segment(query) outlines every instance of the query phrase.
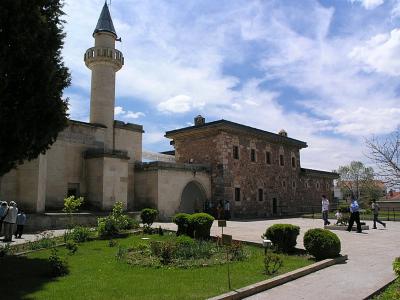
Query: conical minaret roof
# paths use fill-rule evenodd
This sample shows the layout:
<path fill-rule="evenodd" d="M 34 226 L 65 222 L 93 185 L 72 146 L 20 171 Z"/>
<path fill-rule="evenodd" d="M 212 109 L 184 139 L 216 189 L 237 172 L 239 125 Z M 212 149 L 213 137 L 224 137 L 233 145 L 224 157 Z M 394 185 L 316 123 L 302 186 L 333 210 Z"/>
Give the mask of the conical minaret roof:
<path fill-rule="evenodd" d="M 108 7 L 107 3 L 105 2 L 99 18 L 95 29 L 93 33 L 93 37 L 96 33 L 101 32 L 108 32 L 114 34 L 117 38 L 117 36 L 111 17 Z"/>

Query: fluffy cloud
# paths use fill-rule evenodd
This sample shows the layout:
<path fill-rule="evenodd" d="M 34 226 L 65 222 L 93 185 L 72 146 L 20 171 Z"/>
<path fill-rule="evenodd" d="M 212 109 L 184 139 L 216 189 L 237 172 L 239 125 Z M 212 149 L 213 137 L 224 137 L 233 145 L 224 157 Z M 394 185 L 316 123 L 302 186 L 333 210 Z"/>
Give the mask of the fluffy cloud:
<path fill-rule="evenodd" d="M 125 111 L 121 106 L 116 106 L 114 109 L 114 114 L 116 118 L 122 118 L 120 119 L 125 120 L 138 119 L 139 117 L 143 117 L 146 115 L 142 112 Z"/>
<path fill-rule="evenodd" d="M 163 112 L 174 113 L 183 113 L 188 112 L 195 108 L 200 109 L 204 106 L 204 102 L 197 102 L 195 101 L 190 97 L 186 95 L 178 95 L 173 97 L 172 97 L 167 100 L 160 103 L 159 103 L 157 107 L 159 111 Z"/>
<path fill-rule="evenodd" d="M 350 54 L 350 57 L 362 63 L 367 71 L 375 71 L 385 73 L 389 75 L 396 76 L 400 75 L 400 60 L 399 56 L 400 50 L 400 28 L 395 28 L 390 33 L 375 35 L 361 46 L 355 47 Z"/>
<path fill-rule="evenodd" d="M 383 4 L 384 2 L 384 0 L 349 0 L 353 3 L 357 2 L 361 4 L 365 9 L 370 10 L 374 9 L 379 6 Z"/>

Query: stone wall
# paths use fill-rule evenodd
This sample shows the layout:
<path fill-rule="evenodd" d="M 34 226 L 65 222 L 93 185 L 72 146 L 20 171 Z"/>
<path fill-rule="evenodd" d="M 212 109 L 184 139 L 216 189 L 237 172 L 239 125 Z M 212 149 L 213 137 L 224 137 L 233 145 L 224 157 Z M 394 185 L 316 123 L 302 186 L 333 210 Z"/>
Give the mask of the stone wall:
<path fill-rule="evenodd" d="M 275 143 L 261 137 L 247 133 L 210 129 L 200 134 L 174 137 L 174 142 L 177 162 L 187 162 L 192 159 L 195 163 L 211 163 L 211 182 L 212 200 L 215 206 L 219 201 L 230 200 L 232 213 L 236 217 L 260 217 L 271 216 L 275 214 L 294 214 L 300 212 L 312 210 L 311 206 L 319 207 L 322 193 L 330 197 L 333 186 L 332 177 L 324 177 L 317 173 L 312 175 L 303 173 L 300 167 L 300 148 L 290 143 Z M 239 147 L 239 160 L 233 157 L 233 146 Z M 240 188 L 240 201 L 234 201 L 235 188 Z M 266 163 L 266 152 L 270 152 L 271 164 Z M 255 162 L 251 158 L 252 148 L 255 152 Z M 280 155 L 283 155 L 284 165 L 280 166 Z M 262 198 L 260 198 L 259 190 L 262 190 Z"/>

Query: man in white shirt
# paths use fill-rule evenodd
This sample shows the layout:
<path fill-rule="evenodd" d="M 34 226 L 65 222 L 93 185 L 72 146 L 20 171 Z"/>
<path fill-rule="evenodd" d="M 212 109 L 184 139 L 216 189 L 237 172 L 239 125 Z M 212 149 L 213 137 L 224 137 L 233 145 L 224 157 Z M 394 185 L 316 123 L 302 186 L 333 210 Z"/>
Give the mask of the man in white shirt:
<path fill-rule="evenodd" d="M 11 201 L 4 218 L 4 236 L 5 234 L 4 242 L 11 242 L 17 217 L 18 211 L 16 203 L 13 201 Z"/>
<path fill-rule="evenodd" d="M 328 221 L 329 205 L 329 201 L 324 194 L 323 196 L 322 194 L 322 217 L 324 221 L 324 225 L 328 225 L 331 223 Z"/>

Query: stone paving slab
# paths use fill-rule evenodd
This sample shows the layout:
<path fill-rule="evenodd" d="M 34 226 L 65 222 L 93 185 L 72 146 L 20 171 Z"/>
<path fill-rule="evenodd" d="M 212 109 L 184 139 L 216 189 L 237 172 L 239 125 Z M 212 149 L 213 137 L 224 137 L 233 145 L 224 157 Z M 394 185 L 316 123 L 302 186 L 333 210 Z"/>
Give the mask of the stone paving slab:
<path fill-rule="evenodd" d="M 26 243 L 38 240 L 40 238 L 40 234 L 23 234 L 21 239 L 16 239 L 13 235 L 12 242 L 9 244 L 13 246 Z M 64 234 L 65 230 L 63 229 L 59 230 L 49 230 L 45 232 L 50 232 L 52 233 L 54 237 L 62 236 Z M 7 244 L 3 242 L 4 236 L 1 236 L 0 239 L 0 246 Z"/>
<path fill-rule="evenodd" d="M 349 259 L 346 264 L 336 265 L 314 273 L 245 299 L 266 299 L 283 300 L 298 299 L 317 300 L 344 299 L 348 300 L 363 299 L 367 297 L 395 278 L 392 268 L 392 263 L 395 257 L 400 256 L 400 222 L 393 222 L 387 221 L 387 229 L 381 228 L 377 230 L 372 229 L 360 234 L 355 232 L 339 231 L 333 231 L 339 236 L 342 246 L 341 254 L 347 254 Z M 309 228 L 323 228 L 323 221 L 318 219 L 290 218 L 292 219 L 243 221 L 228 221 L 223 233 L 232 234 L 234 239 L 261 242 L 261 236 L 270 225 L 277 223 L 288 223 L 300 226 L 300 234 L 297 240 L 299 248 L 303 248 L 303 235 Z M 176 230 L 176 225 L 171 223 L 158 223 L 154 226 Z M 214 224 L 211 230 L 211 235 L 221 235 L 221 229 Z M 365 222 L 372 228 L 372 221 Z"/>

